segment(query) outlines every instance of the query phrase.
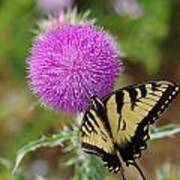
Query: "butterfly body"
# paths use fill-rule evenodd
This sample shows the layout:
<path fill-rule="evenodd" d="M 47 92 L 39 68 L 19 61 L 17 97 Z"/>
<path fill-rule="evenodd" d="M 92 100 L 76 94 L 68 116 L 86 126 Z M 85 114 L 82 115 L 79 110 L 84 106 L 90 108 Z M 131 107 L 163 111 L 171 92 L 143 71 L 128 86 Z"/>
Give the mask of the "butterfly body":
<path fill-rule="evenodd" d="M 147 148 L 146 142 L 149 138 L 149 126 L 155 122 L 170 103 L 179 92 L 179 86 L 175 85 L 172 83 L 165 81 L 156 81 L 143 84 L 139 84 L 131 86 L 126 87 L 118 90 L 105 97 L 101 100 L 97 97 L 92 97 L 92 104 L 89 108 L 84 115 L 83 121 L 81 127 L 81 141 L 82 147 L 85 152 L 99 156 L 103 161 L 106 167 L 111 171 L 116 173 L 121 171 L 123 161 L 127 166 L 131 164 L 137 167 L 141 174 L 142 173 L 137 165 L 136 166 L 135 160 L 141 156 L 141 152 Z"/>

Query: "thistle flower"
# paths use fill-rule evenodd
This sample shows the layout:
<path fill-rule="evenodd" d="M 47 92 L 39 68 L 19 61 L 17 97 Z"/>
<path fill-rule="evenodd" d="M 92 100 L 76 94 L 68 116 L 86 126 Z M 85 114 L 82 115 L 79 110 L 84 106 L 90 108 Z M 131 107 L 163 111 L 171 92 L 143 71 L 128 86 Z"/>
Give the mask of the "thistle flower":
<path fill-rule="evenodd" d="M 116 43 L 112 37 L 106 32 L 92 24 L 87 23 L 73 24 L 61 23 L 61 26 L 54 28 L 50 28 L 46 31 L 43 32 L 43 35 L 37 36 L 30 53 L 28 67 L 30 83 L 32 89 L 40 98 L 44 104 L 51 107 L 57 111 L 72 112 L 82 112 L 88 107 L 91 97 L 95 95 L 102 97 L 111 92 L 118 73 L 122 70 L 122 65 L 119 59 L 119 57 Z"/>

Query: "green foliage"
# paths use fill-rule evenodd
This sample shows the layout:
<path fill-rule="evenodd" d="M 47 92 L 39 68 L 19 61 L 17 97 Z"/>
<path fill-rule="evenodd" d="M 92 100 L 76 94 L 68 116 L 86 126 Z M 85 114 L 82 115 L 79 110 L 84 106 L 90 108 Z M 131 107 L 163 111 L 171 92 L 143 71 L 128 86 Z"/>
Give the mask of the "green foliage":
<path fill-rule="evenodd" d="M 12 68 L 15 75 L 15 77 L 21 78 L 25 76 L 25 62 L 26 58 L 28 55 L 28 50 L 30 47 L 32 37 L 33 33 L 29 30 L 31 30 L 33 26 L 33 17 L 35 13 L 33 1 L 21 0 L 12 0 L 10 1 L 3 1 L 2 5 L 0 7 L 0 37 L 1 41 L 0 42 L 0 58 L 2 58 L 8 61 Z"/>
<path fill-rule="evenodd" d="M 106 172 L 104 167 L 103 166 L 101 160 L 94 156 L 84 155 L 86 154 L 81 154 L 80 156 L 79 154 L 78 160 L 74 162 L 75 168 L 74 179 L 77 180 L 92 180 L 96 179 L 97 180 L 101 180 L 105 178 Z"/>
<path fill-rule="evenodd" d="M 13 168 L 12 162 L 8 161 L 7 159 L 1 158 L 0 159 L 0 179 L 5 180 L 25 180 L 25 177 L 21 171 L 21 173 L 17 172 L 15 176 L 13 175 L 12 174 L 12 166 Z"/>
<path fill-rule="evenodd" d="M 142 4 L 144 8 L 144 16 L 140 19 L 135 21 L 131 21 L 127 23 L 126 29 L 126 33 L 122 39 L 122 45 L 124 48 L 125 52 L 132 57 L 135 57 L 131 59 L 133 60 L 135 58 L 141 62 L 145 67 L 146 68 L 148 73 L 153 74 L 158 72 L 160 67 L 160 56 L 159 47 L 162 42 L 166 36 L 168 31 L 169 18 L 170 14 L 170 2 L 167 0 L 168 1 L 161 0 L 151 1 L 141 0 Z"/>

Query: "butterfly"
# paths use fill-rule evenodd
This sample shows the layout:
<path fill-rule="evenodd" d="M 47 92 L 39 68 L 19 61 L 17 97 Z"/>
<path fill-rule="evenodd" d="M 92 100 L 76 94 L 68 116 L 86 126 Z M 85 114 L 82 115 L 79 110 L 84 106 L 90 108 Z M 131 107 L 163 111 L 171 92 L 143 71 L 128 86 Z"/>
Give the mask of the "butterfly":
<path fill-rule="evenodd" d="M 126 166 L 133 165 L 137 169 L 143 179 L 145 180 L 144 174 L 136 162 L 136 159 L 141 157 L 142 150 L 146 150 L 147 146 L 146 141 L 150 138 L 149 133 L 149 128 L 160 116 L 180 91 L 180 86 L 166 81 L 156 81 L 138 84 L 128 86 L 113 92 L 105 97 L 101 99 L 96 96 L 92 97 L 92 103 L 86 111 L 84 115 L 80 129 L 80 140 L 83 151 L 87 153 L 96 155 L 100 157 L 109 171 L 116 173 L 120 172 L 123 178 L 125 178 L 123 167 L 124 163 Z"/>

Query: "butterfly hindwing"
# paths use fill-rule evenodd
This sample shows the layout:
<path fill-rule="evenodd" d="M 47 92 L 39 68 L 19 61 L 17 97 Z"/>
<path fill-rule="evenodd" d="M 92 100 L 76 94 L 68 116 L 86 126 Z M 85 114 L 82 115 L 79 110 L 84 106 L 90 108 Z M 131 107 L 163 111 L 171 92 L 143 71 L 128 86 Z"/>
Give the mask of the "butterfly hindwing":
<path fill-rule="evenodd" d="M 115 145 L 120 152 L 123 159 L 126 163 L 131 162 L 135 159 L 141 156 L 141 151 L 146 148 L 146 142 L 149 138 L 149 125 L 155 122 L 155 121 L 166 108 L 179 91 L 179 87 L 169 82 L 163 81 L 158 81 L 156 82 L 152 82 L 144 84 L 129 86 L 119 90 L 113 93 L 109 96 L 104 99 L 104 103 L 107 110 L 107 114 Z"/>
<path fill-rule="evenodd" d="M 121 169 L 121 164 L 116 154 L 112 140 L 110 130 L 108 126 L 108 122 L 106 122 L 106 115 L 104 111 L 104 105 L 99 102 L 97 101 L 99 100 L 93 99 L 93 104 L 89 110 L 85 114 L 83 119 L 83 123 L 81 126 L 81 139 L 82 149 L 86 152 L 92 154 L 94 154 L 98 156 L 103 160 L 104 164 L 110 171 L 117 172 Z"/>

